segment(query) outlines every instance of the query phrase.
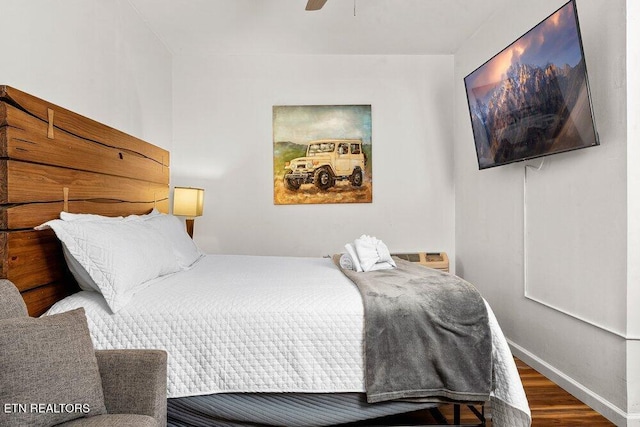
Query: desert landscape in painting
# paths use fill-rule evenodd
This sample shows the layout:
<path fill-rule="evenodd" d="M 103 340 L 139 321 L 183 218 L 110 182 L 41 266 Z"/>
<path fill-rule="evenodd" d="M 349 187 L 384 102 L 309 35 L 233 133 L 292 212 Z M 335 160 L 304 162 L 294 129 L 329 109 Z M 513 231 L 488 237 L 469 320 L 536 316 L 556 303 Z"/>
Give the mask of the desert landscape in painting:
<path fill-rule="evenodd" d="M 371 105 L 302 105 L 300 106 L 273 106 L 273 167 L 274 205 L 287 204 L 372 203 L 372 176 Z"/>

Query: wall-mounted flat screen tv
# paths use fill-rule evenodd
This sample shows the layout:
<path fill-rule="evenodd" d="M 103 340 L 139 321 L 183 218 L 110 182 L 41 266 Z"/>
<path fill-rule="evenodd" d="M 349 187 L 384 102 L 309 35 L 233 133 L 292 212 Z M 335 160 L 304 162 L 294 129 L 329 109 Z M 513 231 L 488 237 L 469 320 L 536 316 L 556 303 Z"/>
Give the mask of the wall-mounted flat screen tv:
<path fill-rule="evenodd" d="M 595 125 L 576 6 L 573 0 L 566 4 L 464 78 L 479 168 L 483 169 L 552 154 L 598 145 L 599 141 Z"/>

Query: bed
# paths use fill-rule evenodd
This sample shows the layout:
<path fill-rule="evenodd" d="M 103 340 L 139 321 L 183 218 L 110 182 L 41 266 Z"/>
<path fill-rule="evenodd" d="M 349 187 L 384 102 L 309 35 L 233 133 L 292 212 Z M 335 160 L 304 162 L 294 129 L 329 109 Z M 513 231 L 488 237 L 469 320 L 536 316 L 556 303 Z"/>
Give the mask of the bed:
<path fill-rule="evenodd" d="M 168 396 L 175 425 L 329 425 L 434 407 L 434 402 L 407 402 L 393 401 L 371 404 L 366 402 L 363 368 L 363 302 L 354 284 L 328 259 L 209 255 L 201 257 L 186 269 L 165 275 L 137 292 L 114 313 L 106 294 L 80 290 L 68 269 L 60 242 L 52 230 L 32 228 L 59 217 L 60 212 L 120 216 L 168 213 L 169 153 L 153 145 L 7 86 L 0 88 L 0 173 L 3 179 L 0 188 L 0 245 L 3 249 L 0 264 L 0 277 L 12 280 L 20 290 L 32 316 L 57 313 L 79 306 L 85 307 L 95 347 L 165 348 L 169 354 Z M 529 425 L 530 416 L 514 364 L 496 320 L 487 305 L 492 333 L 492 353 L 496 382 L 492 403 L 495 425 Z M 205 346 L 184 352 L 186 337 Z M 208 423 L 198 416 L 204 412 L 210 415 Z M 300 276 L 312 282 L 300 287 Z"/>

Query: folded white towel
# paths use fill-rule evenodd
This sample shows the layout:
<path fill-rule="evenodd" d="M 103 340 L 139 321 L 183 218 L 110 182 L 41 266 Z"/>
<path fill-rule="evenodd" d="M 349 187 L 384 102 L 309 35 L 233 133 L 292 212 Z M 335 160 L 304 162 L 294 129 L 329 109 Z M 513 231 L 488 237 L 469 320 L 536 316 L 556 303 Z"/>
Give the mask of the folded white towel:
<path fill-rule="evenodd" d="M 353 245 L 355 248 L 356 256 L 358 259 L 363 272 L 382 269 L 396 268 L 396 264 L 393 260 L 387 247 L 382 241 L 374 237 L 366 235 L 363 235 L 354 241 Z"/>
<path fill-rule="evenodd" d="M 360 263 L 355 249 L 352 244 L 349 243 L 345 245 L 345 249 L 347 250 L 347 253 L 351 259 L 353 266 L 353 270 L 357 272 L 362 272 L 363 270 Z"/>
<path fill-rule="evenodd" d="M 339 263 L 340 267 L 346 270 L 355 270 L 355 267 L 353 261 L 351 257 L 348 253 L 343 253 L 345 254 L 342 254 L 339 260 Z"/>

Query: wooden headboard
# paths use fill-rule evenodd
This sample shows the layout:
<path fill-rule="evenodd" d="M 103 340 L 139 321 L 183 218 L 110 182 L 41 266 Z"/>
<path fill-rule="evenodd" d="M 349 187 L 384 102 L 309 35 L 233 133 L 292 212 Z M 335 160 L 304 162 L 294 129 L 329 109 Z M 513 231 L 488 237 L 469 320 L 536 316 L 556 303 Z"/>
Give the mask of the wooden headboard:
<path fill-rule="evenodd" d="M 169 155 L 168 151 L 112 128 L 8 86 L 0 86 L 0 278 L 9 279 L 18 287 L 32 316 L 39 316 L 57 301 L 77 290 L 77 285 L 66 267 L 59 242 L 51 230 L 35 231 L 34 227 L 48 220 L 58 218 L 61 211 L 98 214 L 110 216 L 147 213 L 154 207 L 163 212 L 168 212 L 169 198 Z"/>

